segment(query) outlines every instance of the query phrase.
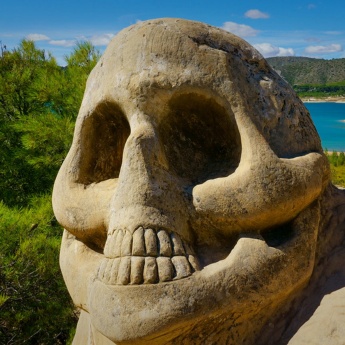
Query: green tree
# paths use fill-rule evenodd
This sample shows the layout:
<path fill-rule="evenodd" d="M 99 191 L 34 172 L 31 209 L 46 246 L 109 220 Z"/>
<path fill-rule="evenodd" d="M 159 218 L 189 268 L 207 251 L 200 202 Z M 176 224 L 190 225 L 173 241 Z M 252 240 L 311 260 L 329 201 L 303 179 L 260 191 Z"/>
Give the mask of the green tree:
<path fill-rule="evenodd" d="M 52 71 L 59 71 L 61 67 L 58 67 L 54 58 L 43 50 L 37 49 L 33 41 L 22 40 L 19 47 L 10 52 L 2 49 L 0 59 L 0 200 L 2 200 L 10 205 L 14 205 L 26 202 L 32 193 L 37 191 L 38 186 L 30 182 L 34 177 L 30 170 L 30 166 L 26 160 L 17 153 L 22 150 L 21 135 L 15 126 L 29 116 L 37 116 L 43 114 L 47 114 L 49 110 L 46 105 L 47 101 L 44 90 L 47 90 L 47 81 L 52 74 Z"/>
<path fill-rule="evenodd" d="M 78 42 L 71 54 L 65 57 L 67 67 L 64 71 L 65 83 L 63 86 L 66 93 L 63 98 L 63 107 L 67 113 L 74 114 L 75 117 L 78 113 L 87 79 L 92 69 L 93 69 L 100 57 L 99 51 L 88 41 Z"/>
<path fill-rule="evenodd" d="M 89 42 L 80 42 L 70 55 L 66 57 L 67 66 L 63 68 L 57 65 L 53 57 L 36 47 L 34 42 L 23 40 L 18 47 L 11 52 L 1 49 L 0 58 L 0 247 L 0 344 L 65 344 L 73 331 L 76 319 L 73 306 L 60 273 L 58 259 L 62 230 L 54 218 L 51 203 L 51 191 L 55 177 L 72 141 L 75 120 L 82 98 L 87 77 L 100 55 Z"/>
<path fill-rule="evenodd" d="M 18 48 L 15 48 L 12 52 L 2 51 L 0 58 L 0 105 L 1 103 L 0 113 L 2 120 L 7 119 L 14 119 L 20 116 L 27 115 L 30 113 L 39 113 L 45 110 L 45 104 L 46 100 L 43 98 L 45 85 L 52 71 L 59 69 L 54 58 L 43 50 L 37 49 L 33 41 L 26 40 L 22 40 Z"/>
<path fill-rule="evenodd" d="M 51 189 L 54 179 L 71 142 L 75 119 L 78 113 L 88 75 L 97 62 L 100 55 L 90 42 L 79 42 L 71 54 L 66 57 L 67 67 L 63 68 L 57 65 L 55 60 L 52 56 L 37 48 L 32 41 L 23 40 L 18 47 L 11 52 L 4 51 L 0 58 L 0 133 L 0 199 L 9 205 L 25 205 L 37 191 L 46 192 Z"/>

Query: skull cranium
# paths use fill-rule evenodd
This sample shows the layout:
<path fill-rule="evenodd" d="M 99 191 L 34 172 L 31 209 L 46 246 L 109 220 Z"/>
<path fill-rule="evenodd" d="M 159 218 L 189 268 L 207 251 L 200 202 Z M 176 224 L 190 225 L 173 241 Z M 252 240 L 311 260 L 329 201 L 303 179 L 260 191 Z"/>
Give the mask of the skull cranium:
<path fill-rule="evenodd" d="M 312 271 L 319 215 L 318 199 L 329 179 L 328 167 L 316 131 L 304 106 L 291 89 L 253 48 L 236 36 L 204 24 L 175 19 L 165 19 L 139 23 L 121 32 L 115 37 L 90 75 L 77 121 L 73 144 L 56 180 L 53 196 L 53 204 L 56 217 L 66 230 L 61 248 L 61 266 L 67 286 L 75 303 L 89 313 L 94 327 L 112 341 L 156 344 L 167 343 L 173 339 L 191 339 L 199 334 L 215 342 L 226 343 L 225 339 L 246 339 L 248 344 L 279 303 L 307 281 Z M 261 314 L 269 304 L 272 311 Z"/>

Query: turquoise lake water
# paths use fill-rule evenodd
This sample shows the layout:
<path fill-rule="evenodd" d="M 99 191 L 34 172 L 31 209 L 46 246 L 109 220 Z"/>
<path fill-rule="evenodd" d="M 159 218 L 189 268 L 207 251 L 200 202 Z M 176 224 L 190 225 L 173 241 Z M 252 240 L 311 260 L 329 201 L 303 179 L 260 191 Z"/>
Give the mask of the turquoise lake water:
<path fill-rule="evenodd" d="M 328 103 L 304 103 L 311 115 L 313 121 L 321 139 L 323 149 L 328 149 L 328 151 L 336 150 L 337 151 L 345 151 L 345 103 Z"/>

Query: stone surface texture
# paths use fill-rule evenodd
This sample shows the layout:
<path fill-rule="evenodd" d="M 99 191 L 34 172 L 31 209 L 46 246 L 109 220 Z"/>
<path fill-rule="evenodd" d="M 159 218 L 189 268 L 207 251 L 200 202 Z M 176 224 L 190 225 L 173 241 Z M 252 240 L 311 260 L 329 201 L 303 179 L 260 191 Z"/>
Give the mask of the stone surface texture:
<path fill-rule="evenodd" d="M 62 241 L 60 263 L 65 282 L 76 306 L 82 310 L 74 343 L 103 345 L 118 344 L 156 345 L 167 344 L 288 344 L 298 344 L 300 337 L 321 320 L 317 313 L 306 323 L 324 295 L 322 289 L 335 278 L 340 266 L 332 261 L 343 240 L 344 222 L 344 193 L 331 186 L 328 162 L 322 151 L 320 140 L 307 110 L 286 82 L 279 77 L 256 50 L 237 36 L 206 24 L 179 19 L 158 19 L 135 24 L 116 35 L 89 77 L 76 125 L 72 146 L 58 174 L 53 190 L 53 206 L 56 217 L 65 230 Z M 331 294 L 319 308 L 327 309 L 330 302 L 339 299 L 340 291 Z M 341 336 L 340 330 L 332 333 L 333 339 Z M 333 274 L 325 275 L 325 266 Z"/>

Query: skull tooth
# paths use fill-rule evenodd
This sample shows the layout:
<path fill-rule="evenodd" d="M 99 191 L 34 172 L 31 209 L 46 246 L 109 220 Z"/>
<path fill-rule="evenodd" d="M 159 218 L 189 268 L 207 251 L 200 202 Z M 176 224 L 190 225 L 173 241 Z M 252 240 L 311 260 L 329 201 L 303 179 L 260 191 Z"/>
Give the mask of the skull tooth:
<path fill-rule="evenodd" d="M 120 257 L 121 255 L 121 248 L 123 240 L 124 234 L 124 233 L 121 229 L 117 231 L 117 233 L 112 250 L 113 257 Z"/>
<path fill-rule="evenodd" d="M 131 259 L 131 273 L 130 278 L 131 284 L 142 284 L 143 282 L 143 274 L 145 262 L 145 258 L 140 256 L 132 256 Z"/>
<path fill-rule="evenodd" d="M 108 258 L 104 258 L 101 263 L 100 266 L 98 273 L 98 276 L 102 281 L 106 270 L 106 268 L 109 260 Z"/>
<path fill-rule="evenodd" d="M 198 260 L 194 255 L 188 255 L 188 260 L 191 266 L 194 271 L 198 271 L 202 269 L 201 268 Z"/>
<path fill-rule="evenodd" d="M 137 256 L 145 256 L 145 245 L 144 234 L 144 230 L 142 227 L 138 227 L 140 228 L 136 229 L 133 235 L 132 254 L 132 255 Z"/>
<path fill-rule="evenodd" d="M 195 254 L 193 250 L 189 245 L 190 244 L 184 243 L 183 244 L 187 255 L 194 255 L 195 257 Z"/>
<path fill-rule="evenodd" d="M 169 281 L 173 279 L 174 271 L 174 269 L 170 258 L 166 257 L 157 257 L 156 262 L 157 262 L 158 270 L 159 281 L 162 282 L 164 282 Z"/>
<path fill-rule="evenodd" d="M 150 228 L 145 230 L 145 234 L 144 235 L 145 239 L 146 255 L 150 256 L 154 256 L 154 257 L 158 256 L 158 245 L 156 232 L 152 229 L 151 230 Z"/>
<path fill-rule="evenodd" d="M 113 253 L 116 243 L 116 239 L 118 231 L 117 229 L 115 232 L 113 230 L 112 232 L 108 234 L 107 240 L 105 244 L 104 251 L 105 256 L 108 257 L 114 257 Z"/>
<path fill-rule="evenodd" d="M 132 252 L 132 236 L 130 232 L 128 231 L 126 231 L 122 241 L 121 248 L 121 256 L 130 256 Z"/>
<path fill-rule="evenodd" d="M 106 266 L 105 264 L 104 268 L 103 281 L 107 283 L 111 280 L 110 279 L 112 272 L 113 260 L 109 259 L 105 259 L 107 260 Z"/>
<path fill-rule="evenodd" d="M 158 274 L 157 267 L 156 258 L 152 257 L 146 257 L 145 260 L 144 270 L 143 273 L 144 283 L 148 284 L 157 283 L 158 281 Z"/>
<path fill-rule="evenodd" d="M 131 266 L 131 257 L 127 256 L 126 257 L 122 257 L 119 266 L 118 275 L 117 279 L 117 283 L 121 285 L 125 285 L 129 284 L 130 280 Z"/>
<path fill-rule="evenodd" d="M 183 255 L 185 255 L 185 249 L 184 251 L 183 243 L 179 235 L 175 233 L 172 233 L 171 236 L 171 241 L 173 245 L 173 254 L 178 256 Z"/>
<path fill-rule="evenodd" d="M 117 230 L 118 229 L 114 228 L 110 230 L 108 230 L 108 236 L 110 236 L 114 235 L 117 231 Z"/>
<path fill-rule="evenodd" d="M 104 249 L 103 251 L 106 256 L 109 257 L 110 257 L 110 243 L 113 242 L 113 234 L 108 234 L 107 240 L 105 244 Z"/>
<path fill-rule="evenodd" d="M 161 256 L 171 257 L 172 255 L 172 248 L 169 235 L 168 234 L 165 230 L 159 230 L 157 234 L 158 239 L 159 243 L 159 251 Z"/>
<path fill-rule="evenodd" d="M 117 283 L 117 280 L 119 268 L 121 260 L 120 258 L 119 258 L 112 259 L 113 262 L 111 275 L 109 280 L 109 284 L 114 285 Z"/>
<path fill-rule="evenodd" d="M 190 265 L 186 257 L 184 256 L 173 256 L 171 260 L 176 272 L 175 280 L 190 276 L 192 273 Z"/>

